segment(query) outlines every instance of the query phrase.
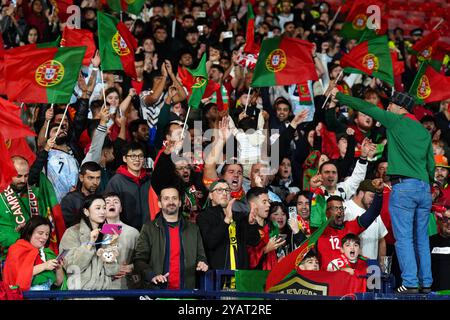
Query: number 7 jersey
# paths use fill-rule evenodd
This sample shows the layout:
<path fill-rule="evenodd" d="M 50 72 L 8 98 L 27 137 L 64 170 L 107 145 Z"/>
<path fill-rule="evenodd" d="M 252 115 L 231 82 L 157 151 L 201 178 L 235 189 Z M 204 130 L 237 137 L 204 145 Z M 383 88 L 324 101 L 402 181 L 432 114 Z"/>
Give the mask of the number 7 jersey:
<path fill-rule="evenodd" d="M 47 176 L 51 182 L 54 188 L 58 201 L 59 203 L 63 197 L 70 191 L 71 187 L 76 186 L 78 181 L 78 172 L 79 168 L 78 163 L 74 156 L 72 154 L 59 150 L 53 149 L 50 150 L 48 155 L 47 172 Z"/>
<path fill-rule="evenodd" d="M 350 221 L 344 222 L 342 226 L 338 227 L 329 225 L 324 231 L 320 237 L 317 242 L 317 247 L 318 255 L 320 263 L 320 269 L 326 271 L 330 263 L 341 256 L 341 241 L 343 237 L 350 233 L 358 235 L 366 229 L 364 227 L 360 226 L 358 217 L 357 219 Z"/>

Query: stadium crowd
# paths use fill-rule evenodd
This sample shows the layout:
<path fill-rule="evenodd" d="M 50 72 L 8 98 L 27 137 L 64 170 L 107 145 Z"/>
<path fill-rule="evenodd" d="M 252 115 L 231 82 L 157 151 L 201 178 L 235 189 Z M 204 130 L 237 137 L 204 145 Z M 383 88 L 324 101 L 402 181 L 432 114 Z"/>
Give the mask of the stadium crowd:
<path fill-rule="evenodd" d="M 450 290 L 450 188 L 449 184 L 450 98 L 420 106 L 408 92 L 420 65 L 410 48 L 427 34 L 420 27 L 405 34 L 401 27 L 387 31 L 390 49 L 405 69 L 395 76 L 395 86 L 369 75 L 343 72 L 340 59 L 357 45 L 356 40 L 341 37 L 345 14 L 335 16 L 338 6 L 323 1 L 273 0 L 250 2 L 237 0 L 146 1 L 138 15 L 108 9 L 108 0 L 72 1 L 81 8 L 81 28 L 91 31 L 98 44 L 97 15 L 101 10 L 113 14 L 127 26 L 138 43 L 135 58 L 136 79 L 120 71 L 102 70 L 102 61 L 97 51 L 88 66 L 83 66 L 67 114 L 64 105 L 26 104 L 21 107 L 21 118 L 38 136 L 26 139 L 36 158 L 33 162 L 19 154 L 11 156 L 17 175 L 0 195 L 0 234 L 2 281 L 25 290 L 75 289 L 92 290 L 144 288 L 176 289 L 195 288 L 200 274 L 210 269 L 242 269 L 269 270 L 308 239 L 324 222 L 329 224 L 300 263 L 299 270 L 345 271 L 351 274 L 365 274 L 366 259 L 377 259 L 382 266 L 390 256 L 399 294 Z M 311 57 L 319 80 L 283 86 L 251 87 L 255 60 L 245 54 L 248 3 L 254 10 L 254 43 L 273 37 L 300 39 L 312 43 Z M 54 1 L 1 0 L 0 29 L 5 49 L 54 41 L 61 35 L 67 23 L 60 20 Z M 49 248 L 56 224 L 48 218 L 47 206 L 42 201 L 42 172 L 51 183 L 64 218 L 65 231 L 57 238 L 57 251 Z M 205 54 L 208 80 L 218 86 L 200 101 L 200 108 L 188 108 L 193 82 L 188 70 L 196 69 Z M 447 55 L 441 66 L 441 74 L 449 74 Z M 223 284 L 234 289 L 234 277 Z"/>

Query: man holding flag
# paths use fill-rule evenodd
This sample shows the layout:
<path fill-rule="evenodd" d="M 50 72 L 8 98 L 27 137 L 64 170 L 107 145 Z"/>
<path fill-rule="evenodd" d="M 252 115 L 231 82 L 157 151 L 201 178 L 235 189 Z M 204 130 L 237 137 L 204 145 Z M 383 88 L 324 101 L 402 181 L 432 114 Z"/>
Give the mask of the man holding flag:
<path fill-rule="evenodd" d="M 430 292 L 432 283 L 431 262 L 427 229 L 432 202 L 429 182 L 433 182 L 435 165 L 430 134 L 411 113 L 414 105 L 414 98 L 405 93 L 396 92 L 391 96 L 388 112 L 360 99 L 346 96 L 333 87 L 332 94 L 333 99 L 337 98 L 341 104 L 347 105 L 355 110 L 369 115 L 382 124 L 387 129 L 388 147 L 388 172 L 392 186 L 389 207 L 391 215 L 394 234 L 396 241 L 395 245 L 402 274 L 403 283 L 396 291 L 401 294 L 411 294 L 418 293 L 421 285 L 421 292 L 426 293 Z"/>

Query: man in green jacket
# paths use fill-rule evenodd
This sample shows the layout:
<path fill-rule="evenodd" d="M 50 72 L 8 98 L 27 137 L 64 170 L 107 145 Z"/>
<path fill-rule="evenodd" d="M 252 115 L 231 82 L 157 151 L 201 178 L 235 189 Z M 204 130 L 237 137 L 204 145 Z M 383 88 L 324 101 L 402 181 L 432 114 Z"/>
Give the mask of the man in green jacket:
<path fill-rule="evenodd" d="M 153 221 L 147 222 L 142 228 L 136 247 L 134 259 L 134 265 L 135 269 L 141 276 L 146 287 L 166 289 L 191 289 L 195 288 L 195 282 L 196 271 L 201 271 L 206 272 L 208 269 L 207 261 L 199 228 L 194 224 L 181 217 L 179 210 L 181 206 L 181 202 L 179 190 L 173 186 L 167 186 L 162 188 L 158 197 L 158 203 L 161 210 Z"/>
<path fill-rule="evenodd" d="M 32 215 L 46 215 L 46 207 L 40 194 L 38 186 L 39 182 L 39 172 L 38 165 L 33 165 L 34 169 L 30 174 L 30 168 L 27 160 L 19 156 L 15 156 L 11 158 L 18 175 L 12 179 L 12 183 L 0 194 L 0 246 L 2 250 L 0 254 L 0 262 L 5 261 L 8 248 L 20 238 L 19 230 L 25 225 Z M 34 162 L 37 164 L 43 160 L 39 158 Z M 48 143 L 46 148 L 50 147 Z"/>
<path fill-rule="evenodd" d="M 391 216 L 394 235 L 396 241 L 395 245 L 402 275 L 402 285 L 397 289 L 397 293 L 418 293 L 420 288 L 423 293 L 430 293 L 432 284 L 431 263 L 427 230 L 432 203 L 430 185 L 434 177 L 434 168 L 435 164 L 430 134 L 411 113 L 414 105 L 414 99 L 406 93 L 396 92 L 392 95 L 387 112 L 363 100 L 343 95 L 335 87 L 332 91 L 332 98 L 337 99 L 341 103 L 366 114 L 378 121 L 387 129 L 388 147 L 388 173 L 392 186 L 389 205 L 389 211 Z"/>

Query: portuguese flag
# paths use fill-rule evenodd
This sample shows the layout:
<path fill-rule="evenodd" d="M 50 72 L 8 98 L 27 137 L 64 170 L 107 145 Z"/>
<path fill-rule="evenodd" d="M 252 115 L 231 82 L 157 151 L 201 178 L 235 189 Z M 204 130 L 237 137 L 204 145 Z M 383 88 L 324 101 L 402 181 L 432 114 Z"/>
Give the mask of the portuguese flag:
<path fill-rule="evenodd" d="M 139 15 L 140 14 L 145 3 L 145 0 L 102 0 L 102 3 L 107 5 L 112 11 L 118 12 L 123 11 L 131 13 L 135 15 Z"/>
<path fill-rule="evenodd" d="M 40 173 L 39 188 L 39 197 L 41 197 L 45 206 L 46 214 L 45 212 L 44 217 L 48 218 L 52 224 L 53 228 L 50 237 L 50 243 L 49 248 L 53 250 L 57 255 L 59 248 L 59 244 L 66 229 L 61 208 L 57 200 L 56 194 L 54 190 L 53 185 L 44 173 Z"/>
<path fill-rule="evenodd" d="M 208 82 L 208 74 L 206 68 L 206 54 L 203 54 L 202 58 L 197 68 L 193 70 L 188 69 L 194 79 L 194 83 L 191 89 L 191 95 L 188 102 L 189 107 L 196 109 L 198 109 L 199 106 L 205 92 Z"/>
<path fill-rule="evenodd" d="M 440 71 L 444 59 L 446 54 L 450 51 L 450 46 L 446 43 L 439 40 L 441 34 L 438 30 L 433 30 L 410 48 L 407 50 L 417 59 L 416 61 L 412 60 L 413 64 L 418 60 L 420 62 L 427 61 L 436 71 Z"/>
<path fill-rule="evenodd" d="M 253 9 L 253 7 L 249 2 L 248 4 L 247 17 L 246 38 L 246 42 L 243 51 L 245 53 L 249 53 L 256 54 L 260 51 L 260 47 L 259 45 L 255 43 L 254 39 L 255 23 L 255 17 Z"/>
<path fill-rule="evenodd" d="M 265 290 L 269 292 L 271 288 L 279 283 L 289 275 L 300 264 L 304 257 L 316 243 L 330 222 L 331 218 L 324 223 L 306 240 L 295 250 L 288 255 L 283 259 L 278 262 L 269 274 L 266 280 Z"/>
<path fill-rule="evenodd" d="M 5 68 L 6 90 L 8 97 L 10 101 L 18 101 L 28 103 L 58 103 L 65 104 L 69 102 L 80 71 L 82 61 L 86 48 L 84 47 L 72 47 L 64 48 L 26 49 L 22 50 L 19 48 L 5 52 Z"/>
<path fill-rule="evenodd" d="M 412 85 L 409 91 L 410 94 L 415 97 L 416 103 L 419 104 L 435 102 L 445 100 L 450 98 L 450 77 L 441 74 L 434 69 L 429 63 L 423 62 L 420 67 Z"/>
<path fill-rule="evenodd" d="M 369 75 L 384 81 L 393 86 L 394 84 L 394 79 L 392 61 L 387 36 L 380 36 L 362 42 L 353 48 L 349 53 L 344 55 L 341 60 L 341 65 L 346 73 L 360 73 Z"/>
<path fill-rule="evenodd" d="M 303 83 L 309 80 L 318 80 L 317 74 L 311 52 L 313 46 L 310 42 L 292 38 L 286 38 L 277 37 L 263 40 L 256 66 L 254 70 L 251 87 L 265 87 L 281 85 L 287 85 Z"/>
<path fill-rule="evenodd" d="M 137 42 L 124 23 L 112 16 L 98 11 L 98 30 L 100 53 L 103 71 L 112 70 L 123 70 L 129 77 L 136 78 L 136 72 L 134 62 L 135 61 L 134 54 L 137 47 Z"/>
<path fill-rule="evenodd" d="M 12 181 L 13 177 L 17 176 L 16 170 L 11 160 L 11 156 L 16 155 L 20 155 L 30 160 L 25 153 L 17 153 L 17 146 L 16 142 L 13 146 L 13 142 L 28 136 L 35 136 L 36 134 L 23 124 L 20 115 L 20 108 L 7 100 L 0 98 L 0 114 L 2 115 L 0 118 L 0 192 L 4 191 Z"/>
<path fill-rule="evenodd" d="M 383 18 L 384 6 L 383 2 L 376 0 L 356 0 L 350 10 L 344 22 L 341 32 L 342 37 L 347 40 L 352 39 L 359 40 L 364 34 L 367 29 L 373 36 L 378 35 L 385 34 L 387 30 L 387 20 Z M 375 30 L 369 30 L 367 27 L 368 20 L 371 19 L 369 14 L 367 13 L 368 7 L 374 5 L 372 6 L 377 6 L 381 9 L 380 16 L 381 19 L 379 29 Z M 373 23 L 375 21 L 370 21 Z"/>
<path fill-rule="evenodd" d="M 93 34 L 91 31 L 84 29 L 73 29 L 66 26 L 64 29 L 61 41 L 60 43 L 61 47 L 69 47 L 86 46 L 86 52 L 82 64 L 86 66 L 90 65 L 92 57 L 93 57 L 96 51 L 96 47 Z"/>

